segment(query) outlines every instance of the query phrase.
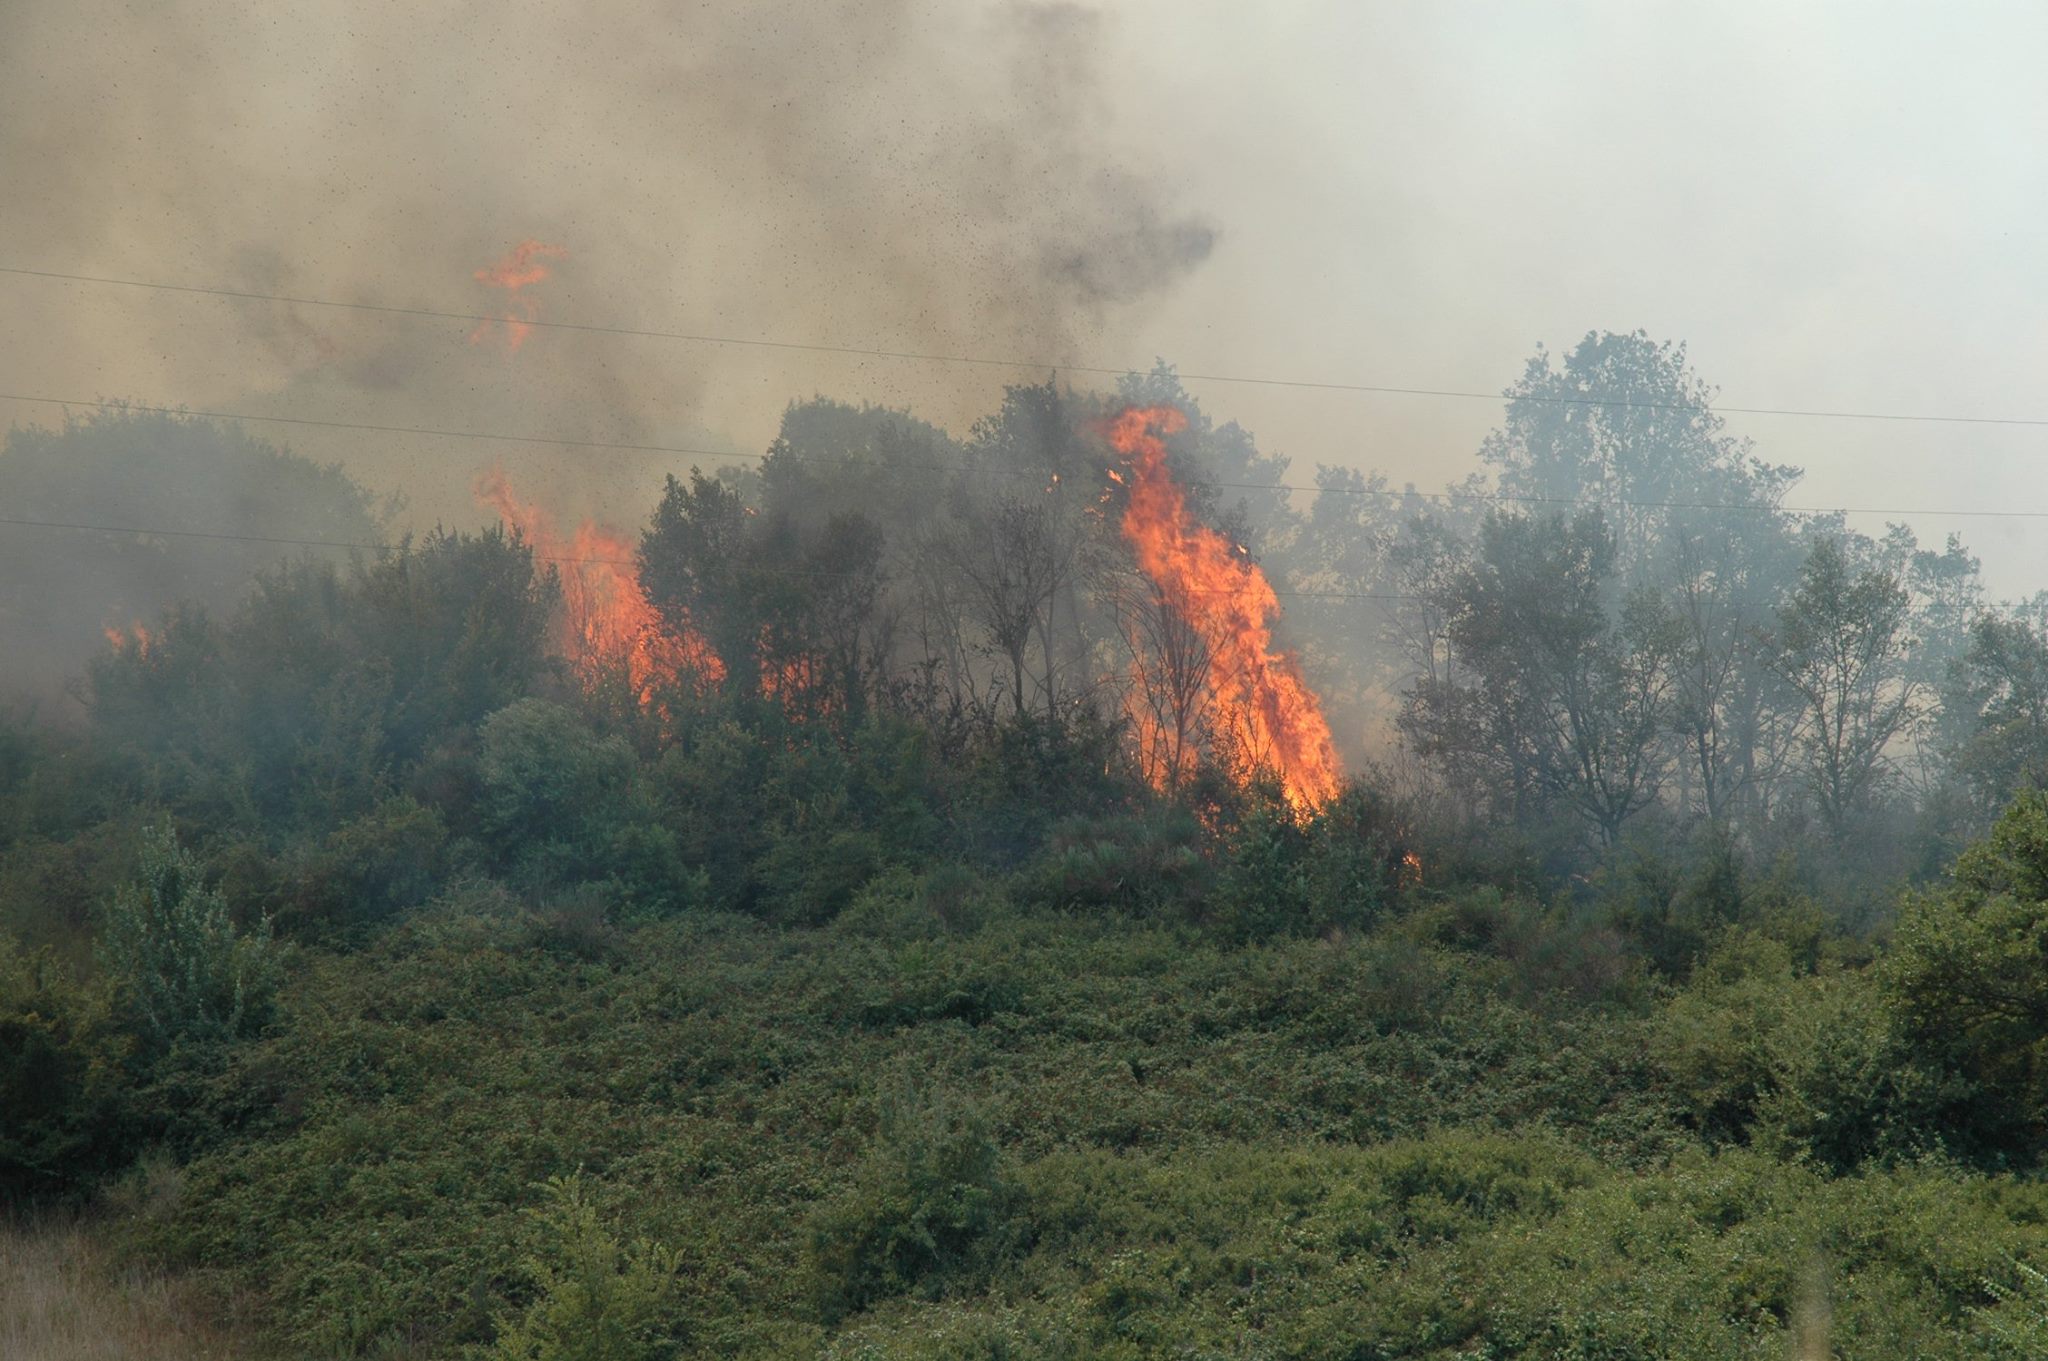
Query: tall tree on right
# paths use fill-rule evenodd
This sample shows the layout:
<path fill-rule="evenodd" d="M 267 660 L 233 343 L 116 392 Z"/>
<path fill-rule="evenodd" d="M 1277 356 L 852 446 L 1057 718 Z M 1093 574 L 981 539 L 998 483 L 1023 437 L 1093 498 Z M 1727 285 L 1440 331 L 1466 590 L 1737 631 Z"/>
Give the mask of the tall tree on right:
<path fill-rule="evenodd" d="M 1855 820 L 1871 810 L 1898 774 L 1892 749 L 1923 716 L 1922 688 L 1910 670 L 1913 641 L 1908 632 L 1910 597 L 1897 572 L 1880 564 L 1857 568 L 1837 535 L 1816 538 L 1800 571 L 1799 583 L 1779 611 L 1771 662 L 1798 697 L 1801 717 L 1795 748 L 1810 798 L 1838 848 Z"/>

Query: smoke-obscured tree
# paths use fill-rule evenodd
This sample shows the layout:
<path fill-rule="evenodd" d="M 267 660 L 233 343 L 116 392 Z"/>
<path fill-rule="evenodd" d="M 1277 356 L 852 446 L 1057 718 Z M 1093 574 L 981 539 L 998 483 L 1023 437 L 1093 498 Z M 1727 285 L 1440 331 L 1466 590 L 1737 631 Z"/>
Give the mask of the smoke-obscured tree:
<path fill-rule="evenodd" d="M 907 539 L 928 513 L 934 492 L 962 462 L 962 447 L 944 431 L 906 411 L 866 404 L 856 406 L 819 397 L 789 405 L 760 469 L 759 511 L 765 515 L 787 515 L 809 529 L 831 515 L 859 515 L 880 527 L 889 539 Z"/>
<path fill-rule="evenodd" d="M 1392 599 L 1377 610 L 1381 624 L 1375 641 L 1402 661 L 1407 674 L 1434 688 L 1451 683 L 1456 662 L 1450 632 L 1457 587 L 1471 566 L 1472 540 L 1440 516 L 1418 512 L 1403 523 L 1386 548 L 1386 584 Z"/>
<path fill-rule="evenodd" d="M 0 688 L 50 685 L 104 645 L 102 629 L 151 620 L 178 603 L 231 613 L 253 579 L 293 551 L 281 539 L 368 546 L 382 541 L 388 510 L 337 466 L 317 464 L 248 433 L 233 423 L 119 407 L 68 420 L 60 429 L 16 427 L 0 450 L 0 503 L 14 519 L 136 527 L 141 532 L 91 535 L 17 527 L 0 538 L 0 632 L 8 651 Z"/>
<path fill-rule="evenodd" d="M 1764 818 L 1790 750 L 1798 716 L 1794 698 L 1772 666 L 1766 634 L 1790 580 L 1791 541 L 1774 516 L 1761 522 L 1753 515 L 1751 534 L 1711 533 L 1684 521 L 1669 527 L 1657 553 L 1656 578 L 1678 632 L 1670 723 L 1682 754 L 1680 788 L 1689 805 L 1716 824 L 1742 812 L 1752 823 Z"/>
<path fill-rule="evenodd" d="M 1877 564 L 1858 570 L 1839 536 L 1823 535 L 1815 540 L 1800 571 L 1798 585 L 1779 611 L 1771 662 L 1799 698 L 1801 714 L 1795 757 L 1803 771 L 1807 792 L 1837 846 L 1842 845 L 1854 820 L 1870 811 L 1897 774 L 1893 747 L 1921 716 L 1920 687 L 1910 672 L 1909 596 L 1897 573 Z"/>
<path fill-rule="evenodd" d="M 1971 648 L 1973 626 L 1985 608 L 1979 560 L 1967 550 L 1958 534 L 1949 534 L 1941 551 L 1914 547 L 1904 579 L 1911 595 L 1912 627 L 1916 642 L 1912 659 L 1914 678 L 1924 685 L 1939 686 L 1951 663 Z"/>
<path fill-rule="evenodd" d="M 1414 686 L 1401 722 L 1420 751 L 1463 763 L 1468 777 L 1492 775 L 1524 815 L 1554 799 L 1612 846 L 1629 820 L 1656 800 L 1665 770 L 1660 745 L 1678 642 L 1673 622 L 1652 595 L 1638 592 L 1617 600 L 1615 539 L 1597 511 L 1571 519 L 1493 515 L 1483 524 L 1475 560 L 1448 591 L 1449 637 L 1464 676 Z"/>
<path fill-rule="evenodd" d="M 977 485 L 967 486 L 960 517 L 961 532 L 971 537 L 1013 533 L 1032 561 L 1033 593 L 1042 590 L 1045 602 L 1031 613 L 1039 665 L 1035 685 L 1047 716 L 1057 722 L 1072 703 L 1083 700 L 1092 686 L 1090 658 L 1105 631 L 1087 587 L 1109 560 L 1109 529 L 1095 512 L 1098 489 L 1104 482 L 1100 453 L 1085 438 L 1098 404 L 1048 383 L 1007 388 L 999 411 L 976 422 L 965 450 Z M 1042 506 L 1006 528 L 999 523 L 1006 507 L 1025 504 Z M 992 618 L 985 592 L 977 587 L 985 629 Z M 1007 656 L 1008 643 L 996 642 L 998 653 Z"/>
<path fill-rule="evenodd" d="M 1021 716 L 1034 689 L 1049 700 L 1053 689 L 1049 669 L 1028 677 L 1027 657 L 1035 640 L 1049 639 L 1049 613 L 1069 565 L 1060 561 L 1063 535 L 1054 522 L 1052 508 L 1044 502 L 1002 498 L 959 527 L 949 558 L 967 600 L 968 612 L 1007 671 L 1005 682 L 1015 714 Z M 1043 665 L 1050 669 L 1052 657 L 1044 656 Z"/>
<path fill-rule="evenodd" d="M 1500 492 L 1509 496 L 1595 502 L 1609 509 L 1622 574 L 1635 577 L 1673 516 L 1721 515 L 1728 507 L 1775 506 L 1798 470 L 1766 464 L 1752 456 L 1748 442 L 1729 436 L 1711 406 L 1713 390 L 1691 370 L 1683 344 L 1657 343 L 1639 331 L 1627 334 L 1591 332 L 1559 363 L 1541 349 L 1529 362 L 1521 379 L 1508 390 L 1505 422 L 1481 445 L 1481 459 L 1495 468 Z"/>
<path fill-rule="evenodd" d="M 495 529 L 477 535 L 436 533 L 344 571 L 325 563 L 298 562 L 263 576 L 238 611 L 224 621 L 187 608 L 168 615 L 150 634 L 91 664 L 85 693 L 96 732 L 114 745 L 152 762 L 166 796 L 200 801 L 223 819 L 260 824 L 270 835 L 298 822 L 324 822 L 365 812 L 387 793 L 400 772 L 538 685 L 549 667 L 547 632 L 557 588 L 552 573 L 536 573 L 531 550 Z"/>
<path fill-rule="evenodd" d="M 785 516 L 764 517 L 751 546 L 757 599 L 768 602 L 758 650 L 764 683 L 791 715 L 832 718 L 849 726 L 859 723 L 889 652 L 891 620 L 883 608 L 886 579 L 883 533 L 875 523 L 857 514 L 833 514 L 808 532 Z"/>
<path fill-rule="evenodd" d="M 1971 808 L 1980 817 L 1988 817 L 2022 790 L 2048 785 L 2048 635 L 2026 618 L 1986 614 L 1973 621 L 1963 655 L 1951 660 L 1943 683 L 1936 738 L 1947 762 L 1949 774 L 1965 791 Z"/>
<path fill-rule="evenodd" d="M 640 585 L 671 631 L 679 635 L 701 633 L 725 667 L 725 686 L 743 697 L 759 693 L 760 669 L 752 664 L 763 624 L 750 569 L 747 535 L 750 510 L 733 487 L 693 469 L 688 484 L 669 476 L 637 555 Z"/>
<path fill-rule="evenodd" d="M 785 511 L 762 512 L 744 504 L 735 489 L 694 471 L 688 486 L 671 476 L 638 552 L 641 584 L 668 627 L 679 634 L 700 633 L 724 664 L 727 690 L 745 700 L 768 693 L 791 712 L 858 722 L 887 649 L 887 615 L 880 609 L 885 579 L 882 532 L 860 514 L 830 514 L 812 525 Z"/>

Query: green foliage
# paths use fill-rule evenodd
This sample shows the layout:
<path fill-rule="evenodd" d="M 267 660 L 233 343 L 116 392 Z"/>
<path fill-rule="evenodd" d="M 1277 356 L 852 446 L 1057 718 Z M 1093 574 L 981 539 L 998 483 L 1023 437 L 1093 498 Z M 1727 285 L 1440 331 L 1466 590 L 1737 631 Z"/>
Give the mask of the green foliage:
<path fill-rule="evenodd" d="M 2048 1137 L 2048 795 L 2030 791 L 2013 803 L 1986 839 L 1964 852 L 1947 889 L 1907 895 L 1881 975 L 1907 1044 L 1919 1061 L 1961 1083 L 1949 1118 L 1971 1152 L 1999 1163 L 2038 1159 Z"/>
<path fill-rule="evenodd" d="M 912 1092 L 883 1103 L 877 1141 L 854 1187 L 818 1213 L 811 1226 L 808 1247 L 818 1308 L 829 1323 L 885 1297 L 915 1290 L 935 1294 L 948 1286 L 974 1286 L 1023 1237 L 1015 1190 L 1002 1175 L 1000 1154 L 985 1120 L 972 1108 Z"/>
<path fill-rule="evenodd" d="M 1943 681 L 1939 735 L 1948 755 L 1951 777 L 1963 785 L 1974 811 L 1985 817 L 1994 814 L 2023 789 L 2048 784 L 2048 636 L 2026 619 L 1983 614 L 1969 624 L 1966 649 L 1951 661 Z"/>
<path fill-rule="evenodd" d="M 1353 783 L 1328 804 L 1305 814 L 1288 807 L 1276 788 L 1255 789 L 1224 838 L 1223 861 L 1208 919 L 1233 940 L 1258 940 L 1367 927 L 1394 901 L 1404 876 L 1413 878 L 1417 870 L 1405 860 L 1410 848 L 1391 809 L 1364 785 Z"/>
<path fill-rule="evenodd" d="M 204 1045 L 226 1042 L 257 1031 L 269 1018 L 282 970 L 265 920 L 248 929 L 238 928 L 219 892 L 206 886 L 198 864 L 167 821 L 144 831 L 137 880 L 117 892 L 106 907 L 101 942 L 103 968 L 119 984 L 145 1045 L 160 1052 L 180 1043 Z"/>
<path fill-rule="evenodd" d="M 410 796 L 397 796 L 338 826 L 296 872 L 292 904 L 303 921 L 284 921 L 281 926 L 318 925 L 346 929 L 375 925 L 426 901 L 438 887 L 449 851 L 448 832 L 439 810 L 419 803 Z"/>
<path fill-rule="evenodd" d="M 643 1238 L 622 1246 L 606 1228 L 579 1173 L 547 1180 L 542 1203 L 531 1215 L 535 1245 L 519 1264 L 536 1296 L 519 1317 L 499 1319 L 499 1336 L 487 1354 L 498 1361 L 655 1361 L 675 1355 L 677 1340 L 672 1331 L 679 1254 Z"/>
<path fill-rule="evenodd" d="M 2015 1260 L 2010 1266 L 2016 1281 L 2011 1283 L 1987 1276 L 1982 1285 L 1995 1303 L 1974 1310 L 1974 1318 L 1989 1348 L 1986 1355 L 2018 1361 L 2035 1361 L 2048 1353 L 2048 1275 L 2025 1262 Z"/>
<path fill-rule="evenodd" d="M 546 626 L 556 598 L 553 577 L 536 575 L 530 550 L 494 531 L 474 536 L 438 532 L 341 573 L 330 564 L 292 563 L 261 579 L 252 595 L 225 620 L 184 607 L 167 615 L 146 648 L 128 647 L 97 659 L 88 670 L 88 692 L 96 741 L 128 758 L 173 809 L 223 830 L 236 825 L 271 840 L 294 830 L 325 834 L 339 821 L 368 812 L 434 750 L 529 691 L 547 671 Z"/>
<path fill-rule="evenodd" d="M 1206 896 L 1211 872 L 1198 847 L 1200 828 L 1191 814 L 1179 809 L 1163 809 L 1149 815 L 1104 819 L 1075 819 L 1055 827 L 1043 856 L 1030 874 L 1033 892 L 1058 905 L 1079 910 L 1118 910 L 1142 914 L 1172 911 L 1192 915 Z"/>
<path fill-rule="evenodd" d="M 526 855 L 543 855 L 551 845 L 573 871 L 594 863 L 629 794 L 636 765 L 631 748 L 618 737 L 601 737 L 566 707 L 530 697 L 493 714 L 481 725 L 478 763 L 480 824 L 486 836 L 507 862 Z"/>
<path fill-rule="evenodd" d="M 83 1179 L 106 1171 L 122 1144 L 121 1084 L 127 1047 L 111 1021 L 104 996 L 65 977 L 47 952 L 24 958 L 0 935 L 0 1202 L 17 1196 L 40 1197 L 75 1189 Z"/>
<path fill-rule="evenodd" d="M 1975 600 L 1969 558 L 1841 537 L 1833 603 L 1815 561 L 1793 603 L 1789 523 L 1766 517 L 1755 549 L 1717 551 L 1714 520 L 1492 521 L 1468 556 L 1455 519 L 1420 526 L 1398 546 L 1425 606 L 1387 637 L 1437 687 L 1434 738 L 1466 742 L 1462 807 L 1438 786 L 1375 780 L 1305 814 L 1208 766 L 1167 799 L 1136 780 L 1102 676 L 1094 585 L 1129 566 L 1097 501 L 1103 452 L 1075 421 L 1093 399 L 1021 388 L 963 444 L 894 412 L 800 405 L 759 477 L 671 485 L 642 551 L 666 623 L 709 635 L 729 665 L 719 693 L 574 692 L 548 655 L 556 588 L 516 538 L 439 534 L 347 569 L 287 566 L 238 607 L 181 611 L 93 668 L 89 730 L 75 737 L 0 726 L 0 1195 L 87 1191 L 103 1175 L 131 1244 L 258 1312 L 291 1356 L 1426 1357 L 1781 1357 L 1793 1343 L 1881 1359 L 2030 1344 L 2040 1281 L 2014 1269 L 2048 1219 L 2038 1164 L 2048 1113 L 2048 798 L 2023 798 L 1942 889 L 1908 896 L 1890 945 L 1840 926 L 1883 921 L 1889 896 L 1816 904 L 1812 856 L 1751 873 L 1835 806 L 1772 782 L 1797 745 L 1797 706 L 1759 658 L 1772 617 L 1810 654 L 1830 637 L 1874 640 L 1868 728 L 1925 669 L 1855 611 L 1954 624 Z M 1534 365 L 1490 454 L 1506 487 L 1568 498 L 1583 479 L 1711 504 L 1770 497 L 1790 475 L 1755 463 L 1709 417 L 1561 399 L 1631 390 L 1700 398 L 1681 354 L 1634 337 L 1593 337 L 1558 370 Z M 1390 521 L 1298 519 L 1248 434 L 1198 418 L 1172 451 L 1193 503 L 1280 569 L 1302 535 L 1314 571 L 1369 572 Z M 942 455 L 1032 472 L 1028 497 L 1003 504 L 912 470 Z M 1846 857 L 1894 822 L 1883 772 L 1845 775 Z M 937 570 L 966 543 L 996 572 L 978 604 Z M 2018 673 L 1979 690 L 1994 731 L 2031 703 Z M 1186 403 L 1164 368 L 1123 392 Z M 271 916 L 299 938 L 287 977 L 267 936 Z M 140 878 L 124 884 L 136 825 L 148 820 Z M 207 873 L 169 830 L 204 830 Z"/>

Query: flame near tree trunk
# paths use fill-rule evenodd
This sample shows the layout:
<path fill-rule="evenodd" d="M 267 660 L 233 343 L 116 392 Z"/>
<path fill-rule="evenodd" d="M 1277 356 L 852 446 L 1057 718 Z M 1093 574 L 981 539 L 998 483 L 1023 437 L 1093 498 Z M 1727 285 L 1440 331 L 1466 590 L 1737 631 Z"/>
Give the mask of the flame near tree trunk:
<path fill-rule="evenodd" d="M 1127 408 L 1107 424 L 1109 441 L 1129 462 L 1128 494 L 1121 527 L 1162 607 L 1193 632 L 1199 645 L 1182 651 L 1199 656 L 1201 668 L 1191 681 L 1199 686 L 1214 752 L 1242 779 L 1263 768 L 1277 772 L 1290 805 L 1305 812 L 1337 794 L 1342 774 L 1329 726 L 1293 655 L 1275 649 L 1270 622 L 1280 614 L 1277 596 L 1264 574 L 1231 540 L 1193 517 L 1184 490 L 1168 471 L 1165 437 L 1185 428 L 1187 418 L 1178 409 L 1160 406 Z M 1163 732 L 1157 716 L 1133 706 L 1141 744 L 1150 759 L 1168 744 L 1174 749 L 1166 760 L 1147 759 L 1162 784 L 1185 773 L 1174 766 L 1189 760 L 1182 734 Z M 1141 659 L 1138 686 L 1151 683 Z"/>
<path fill-rule="evenodd" d="M 724 678 L 724 665 L 706 642 L 692 632 L 679 637 L 668 630 L 639 585 L 633 544 L 627 534 L 587 519 L 566 539 L 555 530 L 554 519 L 537 504 L 517 498 L 500 468 L 480 476 L 474 488 L 479 501 L 495 510 L 505 525 L 519 532 L 538 558 L 553 561 L 559 570 L 562 592 L 558 645 L 588 686 L 621 673 L 642 706 L 652 703 L 657 690 L 682 682 L 713 686 Z"/>

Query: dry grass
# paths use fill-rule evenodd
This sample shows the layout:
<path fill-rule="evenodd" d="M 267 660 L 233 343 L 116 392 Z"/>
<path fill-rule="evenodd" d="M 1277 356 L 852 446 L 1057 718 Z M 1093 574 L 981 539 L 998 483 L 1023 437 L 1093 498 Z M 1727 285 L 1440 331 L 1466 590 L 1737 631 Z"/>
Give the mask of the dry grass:
<path fill-rule="evenodd" d="M 0 1356 L 12 1361 L 240 1361 L 259 1355 L 250 1343 L 209 1322 L 192 1291 L 162 1273 L 112 1266 L 87 1225 L 62 1220 L 20 1225 L 0 1221 Z"/>

